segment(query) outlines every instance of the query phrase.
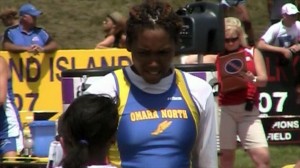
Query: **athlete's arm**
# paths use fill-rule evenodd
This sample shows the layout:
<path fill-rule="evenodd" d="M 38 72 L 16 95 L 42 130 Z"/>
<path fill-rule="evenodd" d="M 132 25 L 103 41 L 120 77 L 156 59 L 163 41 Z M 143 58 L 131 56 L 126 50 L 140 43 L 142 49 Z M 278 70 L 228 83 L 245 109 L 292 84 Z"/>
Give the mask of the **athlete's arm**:
<path fill-rule="evenodd" d="M 198 139 L 198 144 L 195 146 L 197 151 L 196 152 L 194 157 L 199 157 L 194 159 L 193 160 L 193 167 L 196 168 L 217 168 L 218 163 L 217 156 L 216 134 L 216 128 L 217 124 L 216 120 L 214 98 L 212 92 L 211 92 L 206 102 L 204 112 L 200 114 L 200 123 Z"/>
<path fill-rule="evenodd" d="M 193 168 L 217 168 L 218 166 L 217 154 L 216 135 L 216 129 L 217 123 L 215 107 L 215 103 L 212 91 L 212 87 L 205 81 L 201 79 L 194 79 L 190 78 L 190 75 L 186 75 L 188 86 L 191 92 L 194 101 L 199 111 L 200 115 L 200 119 L 198 127 L 198 133 L 193 150 L 192 157 L 192 164 Z"/>

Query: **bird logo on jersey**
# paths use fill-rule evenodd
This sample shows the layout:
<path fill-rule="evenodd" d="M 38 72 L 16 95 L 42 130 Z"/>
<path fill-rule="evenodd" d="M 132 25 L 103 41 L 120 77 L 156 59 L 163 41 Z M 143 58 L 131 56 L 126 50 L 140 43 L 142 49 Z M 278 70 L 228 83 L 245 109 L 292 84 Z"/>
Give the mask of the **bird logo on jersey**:
<path fill-rule="evenodd" d="M 151 134 L 151 135 L 156 136 L 164 132 L 172 123 L 172 121 L 171 121 L 166 120 L 162 122 L 157 126 L 156 130 L 154 130 Z"/>

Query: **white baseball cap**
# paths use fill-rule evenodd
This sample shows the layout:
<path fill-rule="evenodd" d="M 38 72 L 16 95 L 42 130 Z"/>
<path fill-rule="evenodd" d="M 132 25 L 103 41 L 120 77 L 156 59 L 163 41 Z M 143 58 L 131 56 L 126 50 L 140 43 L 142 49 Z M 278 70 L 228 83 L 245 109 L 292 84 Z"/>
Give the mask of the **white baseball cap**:
<path fill-rule="evenodd" d="M 286 3 L 286 4 L 282 6 L 281 12 L 282 14 L 293 15 L 299 13 L 299 11 L 297 7 L 293 4 L 289 3 Z"/>

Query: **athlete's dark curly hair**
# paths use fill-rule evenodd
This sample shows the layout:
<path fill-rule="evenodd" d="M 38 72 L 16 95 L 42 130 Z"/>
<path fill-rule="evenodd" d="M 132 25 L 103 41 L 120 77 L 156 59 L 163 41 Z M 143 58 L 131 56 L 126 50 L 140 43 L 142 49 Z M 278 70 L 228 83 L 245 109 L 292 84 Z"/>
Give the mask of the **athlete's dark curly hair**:
<path fill-rule="evenodd" d="M 133 6 L 129 12 L 129 17 L 127 21 L 126 36 L 127 41 L 127 45 L 129 48 L 134 40 L 136 40 L 138 34 L 145 29 L 149 29 L 162 28 L 168 32 L 171 38 L 175 40 L 174 41 L 177 45 L 179 42 L 179 33 L 181 29 L 182 25 L 182 20 L 173 10 L 170 4 L 166 2 L 164 2 L 157 0 L 144 0 L 140 5 Z"/>

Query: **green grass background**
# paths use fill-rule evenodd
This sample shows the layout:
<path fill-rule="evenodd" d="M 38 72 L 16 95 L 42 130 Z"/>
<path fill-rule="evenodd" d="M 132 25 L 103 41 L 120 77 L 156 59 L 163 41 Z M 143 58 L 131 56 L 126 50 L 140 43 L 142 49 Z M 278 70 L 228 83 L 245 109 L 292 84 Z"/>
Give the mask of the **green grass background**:
<path fill-rule="evenodd" d="M 24 0 L 0 0 L 0 8 L 12 6 L 19 8 L 20 5 L 26 2 L 32 2 L 38 9 L 42 10 L 44 14 L 38 18 L 38 25 L 45 28 L 54 38 L 60 46 L 61 49 L 91 49 L 104 37 L 101 29 L 102 25 L 102 22 L 107 14 L 116 10 L 127 16 L 128 8 L 133 4 L 142 0 L 30 0 L 32 1 Z M 258 38 L 267 28 L 269 24 L 267 11 L 266 0 L 248 0 L 247 4 L 253 25 L 256 38 Z M 300 159 L 300 148 L 297 146 L 270 146 L 271 160 L 271 168 L 278 168 L 284 165 L 294 163 L 298 159 Z M 254 167 L 248 157 L 243 150 L 238 149 L 235 167 L 240 168 L 249 168 Z M 170 0 L 175 9 L 184 6 L 188 3 L 195 2 L 192 0 Z M 0 24 L 0 32 L 3 32 L 5 28 Z M 213 2 L 217 1 L 209 0 Z"/>
<path fill-rule="evenodd" d="M 295 163 L 299 158 L 300 160 L 300 150 L 299 145 L 283 145 L 285 146 L 277 145 L 270 145 L 269 149 L 270 153 L 271 161 L 271 168 L 280 168 L 286 165 Z M 254 166 L 251 161 L 249 156 L 242 149 L 238 149 L 236 152 L 236 155 L 235 168 L 254 168 Z"/>

